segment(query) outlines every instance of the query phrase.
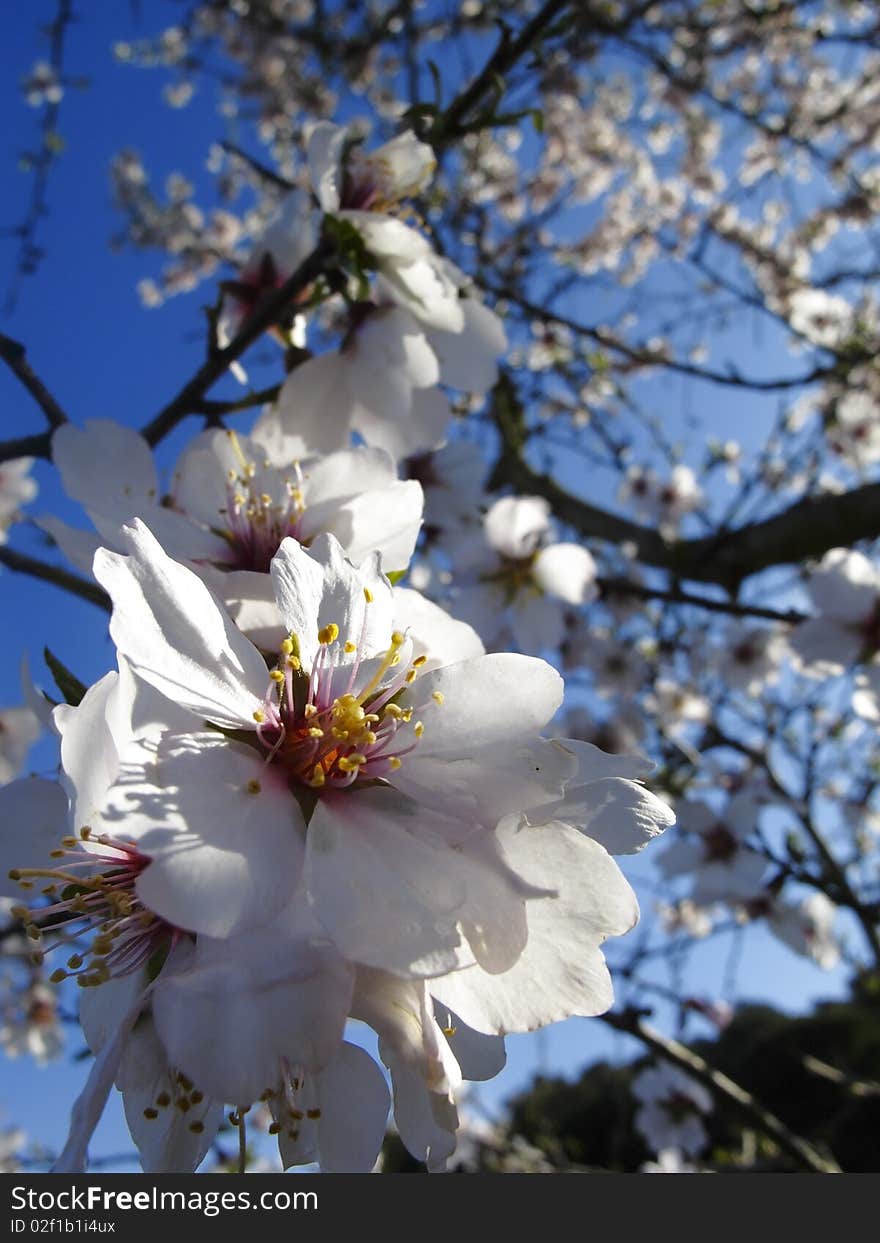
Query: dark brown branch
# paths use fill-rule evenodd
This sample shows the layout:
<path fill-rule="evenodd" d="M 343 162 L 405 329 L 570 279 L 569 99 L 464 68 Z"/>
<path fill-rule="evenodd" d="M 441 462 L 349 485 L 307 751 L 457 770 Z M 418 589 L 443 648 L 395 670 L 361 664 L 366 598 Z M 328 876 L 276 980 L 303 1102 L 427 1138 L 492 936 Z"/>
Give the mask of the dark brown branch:
<path fill-rule="evenodd" d="M 221 148 L 227 153 L 243 162 L 263 180 L 286 192 L 293 190 L 295 185 L 269 167 L 250 155 L 233 142 L 225 140 L 220 143 Z"/>
<path fill-rule="evenodd" d="M 500 79 L 544 36 L 548 29 L 570 4 L 570 0 L 548 0 L 515 38 L 511 38 L 509 32 L 504 32 L 498 46 L 477 76 L 437 118 L 425 137 L 438 153 L 457 138 L 468 132 L 473 121 L 472 113 L 493 92 L 497 93 Z"/>
<path fill-rule="evenodd" d="M 238 333 L 229 345 L 212 353 L 196 374 L 162 410 L 141 431 L 149 444 L 154 445 L 161 441 L 185 416 L 203 409 L 205 394 L 251 344 L 276 323 L 282 315 L 294 302 L 327 268 L 329 262 L 336 253 L 336 245 L 331 237 L 325 236 L 313 252 L 281 287 L 266 298 L 246 320 Z"/>
<path fill-rule="evenodd" d="M 828 494 L 803 498 L 774 516 L 732 530 L 697 539 L 667 540 L 657 531 L 593 505 L 562 489 L 552 478 L 533 469 L 523 457 L 528 433 L 509 377 L 502 377 L 494 392 L 493 416 L 503 444 L 489 483 L 492 490 L 508 485 L 521 494 L 541 496 L 549 502 L 556 518 L 587 538 L 594 538 L 617 544 L 632 543 L 639 562 L 667 570 L 680 578 L 716 583 L 734 592 L 746 578 L 768 568 L 819 557 L 832 548 L 880 537 L 880 484 L 867 484 L 842 494 Z"/>
<path fill-rule="evenodd" d="M 0 356 L 41 409 L 49 425 L 54 429 L 68 421 L 68 417 L 29 364 L 26 357 L 26 346 L 0 333 Z"/>
<path fill-rule="evenodd" d="M 12 570 L 53 584 L 109 612 L 111 608 L 109 597 L 97 584 L 63 568 L 54 566 L 3 546 L 0 549 L 0 563 Z"/>
<path fill-rule="evenodd" d="M 751 617 L 794 625 L 805 620 L 808 615 L 794 609 L 783 611 L 756 605 L 738 603 L 734 601 L 716 600 L 686 592 L 674 586 L 669 589 L 654 588 L 620 576 L 601 576 L 596 580 L 604 598 L 619 596 L 630 596 L 646 600 L 657 600 L 678 605 L 685 605 L 741 618 Z"/>
<path fill-rule="evenodd" d="M 35 457 L 51 460 L 51 431 L 46 432 L 0 442 L 0 463 L 24 457 Z"/>
<path fill-rule="evenodd" d="M 282 385 L 276 384 L 261 390 L 249 392 L 239 399 L 225 401 L 219 400 L 204 400 L 192 408 L 191 413 L 217 418 L 221 416 L 240 412 L 275 401 Z"/>

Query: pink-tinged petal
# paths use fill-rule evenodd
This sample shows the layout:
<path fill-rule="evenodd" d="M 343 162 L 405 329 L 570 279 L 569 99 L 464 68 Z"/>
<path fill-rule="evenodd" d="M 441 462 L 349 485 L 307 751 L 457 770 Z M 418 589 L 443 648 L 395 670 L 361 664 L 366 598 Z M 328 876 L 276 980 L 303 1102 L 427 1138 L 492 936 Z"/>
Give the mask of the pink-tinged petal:
<path fill-rule="evenodd" d="M 608 936 L 628 932 L 639 916 L 634 894 L 617 867 L 601 846 L 564 824 L 555 823 L 539 827 L 517 826 L 513 818 L 500 832 L 511 864 L 533 883 L 557 886 L 558 895 L 529 902 L 527 910 L 529 930 L 528 942 L 518 961 L 504 974 L 490 975 L 475 965 L 431 983 L 436 998 L 477 1031 L 497 1035 L 515 1031 L 530 1031 L 573 1015 L 591 1016 L 606 1011 L 614 1001 L 610 977 L 599 947 Z"/>
<path fill-rule="evenodd" d="M 145 906 L 179 929 L 219 938 L 269 924 L 290 899 L 301 874 L 305 826 L 299 805 L 289 791 L 280 768 L 266 767 L 260 752 L 212 733 L 164 736 L 157 745 L 148 739 L 137 740 L 122 757 L 118 782 L 110 792 L 102 816 L 92 827 L 131 840 L 151 861 L 137 879 L 137 892 Z"/>
<path fill-rule="evenodd" d="M 95 556 L 95 575 L 111 596 L 114 608 L 110 626 L 111 637 L 137 673 L 175 704 L 182 705 L 216 724 L 230 728 L 253 728 L 255 711 L 259 711 L 267 686 L 266 666 L 258 650 L 239 632 L 199 577 L 167 556 L 148 529 L 137 520 L 123 531 L 131 554 L 126 557 L 101 548 Z"/>

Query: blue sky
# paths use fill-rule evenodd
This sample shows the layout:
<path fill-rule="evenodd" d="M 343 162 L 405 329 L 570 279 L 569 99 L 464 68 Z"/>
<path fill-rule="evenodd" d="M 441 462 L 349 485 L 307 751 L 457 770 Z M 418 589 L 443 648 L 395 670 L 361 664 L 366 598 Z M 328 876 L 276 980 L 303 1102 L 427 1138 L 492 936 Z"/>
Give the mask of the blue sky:
<path fill-rule="evenodd" d="M 136 281 L 154 270 L 155 258 L 125 250 L 112 254 L 107 241 L 121 224 L 112 204 L 109 171 L 111 157 L 125 146 L 137 149 L 157 179 L 177 169 L 199 178 L 209 142 L 223 133 L 211 90 L 202 90 L 184 112 L 172 112 L 160 101 L 161 75 L 118 65 L 110 52 L 115 39 L 136 37 L 128 4 L 91 2 L 79 4 L 80 16 L 67 38 L 68 72 L 89 77 L 88 88 L 66 92 L 59 125 L 67 146 L 51 175 L 49 215 L 39 233 L 47 253 L 38 273 L 25 281 L 14 313 L 0 319 L 0 330 L 25 344 L 34 367 L 74 421 L 110 417 L 135 426 L 143 424 L 200 364 L 203 337 L 198 307 L 212 296 L 210 289 L 173 300 L 156 312 L 143 310 L 135 291 Z M 42 646 L 47 645 L 87 683 L 100 676 L 115 663 L 101 612 L 46 585 L 3 571 L 1 617 L 4 655 L 0 668 L 0 705 L 19 703 L 19 655 L 27 651 L 35 677 L 42 676 Z M 9 7 L 0 55 L 0 110 L 9 119 L 0 148 L 6 190 L 0 225 L 14 225 L 23 214 L 29 190 L 29 177 L 16 169 L 18 157 L 36 138 L 38 114 L 22 103 L 19 80 L 46 51 L 37 26 L 52 17 L 55 4 L 40 1 Z M 511 1039 L 508 1070 L 479 1092 L 490 1108 L 524 1085 L 535 1069 L 570 1074 L 595 1057 L 625 1055 L 633 1046 L 594 1022 L 574 1020 L 536 1036 Z M 41 1070 L 26 1061 L 0 1064 L 3 1120 L 24 1125 L 35 1139 L 57 1147 L 77 1088 L 86 1079 L 87 1063 L 61 1063 Z M 739 967 L 746 994 L 795 1009 L 844 989 L 841 975 L 826 976 L 764 935 L 748 938 Z M 10 375 L 0 370 L 0 402 L 5 436 L 42 431 L 42 416 Z M 688 975 L 692 990 L 714 993 L 731 951 L 730 937 L 698 949 Z M 41 494 L 30 508 L 33 515 L 52 512 L 77 522 L 77 510 L 60 493 L 51 468 L 42 462 L 35 468 Z M 97 1156 L 130 1148 L 118 1108 L 114 1106 L 101 1126 L 92 1150 Z M 176 20 L 182 6 L 156 0 L 143 8 L 149 22 L 144 35 Z M 12 274 L 15 244 L 8 237 L 0 241 L 0 303 Z M 14 546 L 38 555 L 46 551 L 38 530 L 19 528 L 13 538 Z M 680 410 L 703 399 L 700 392 L 675 381 L 669 398 Z M 45 742 L 33 752 L 32 768 L 50 774 L 55 760 L 52 744 Z M 736 417 L 735 402 L 725 395 L 715 407 L 721 419 Z M 641 859 L 627 871 L 650 880 L 651 865 Z M 166 466 L 182 443 L 183 433 L 162 450 Z M 240 392 L 230 380 L 211 395 Z M 70 1050 L 82 1047 L 74 1029 Z"/>

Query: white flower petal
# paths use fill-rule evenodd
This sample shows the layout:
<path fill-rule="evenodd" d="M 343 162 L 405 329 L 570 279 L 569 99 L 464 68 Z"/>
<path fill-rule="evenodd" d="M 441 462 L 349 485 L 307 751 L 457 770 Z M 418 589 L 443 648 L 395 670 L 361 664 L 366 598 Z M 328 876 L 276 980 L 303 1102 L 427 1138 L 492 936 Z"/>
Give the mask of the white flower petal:
<path fill-rule="evenodd" d="M 259 710 L 268 684 L 265 664 L 258 650 L 238 631 L 199 577 L 167 556 L 147 528 L 137 520 L 123 531 L 131 554 L 125 557 L 102 548 L 95 557 L 95 575 L 111 596 L 114 607 L 110 627 L 111 637 L 137 673 L 169 699 L 221 726 L 253 728 L 254 712 Z"/>
<path fill-rule="evenodd" d="M 317 1098 L 321 1114 L 317 1127 L 317 1144 L 322 1173 L 369 1173 L 375 1164 L 383 1143 L 390 1104 L 390 1095 L 384 1075 L 370 1056 L 364 1050 L 345 1042 L 334 1060 L 317 1075 Z"/>
<path fill-rule="evenodd" d="M 579 545 L 567 543 L 549 545 L 539 552 L 532 568 L 532 575 L 543 591 L 571 605 L 580 605 L 595 597 L 596 563 L 588 550 Z"/>
<path fill-rule="evenodd" d="M 533 883 L 558 887 L 558 896 L 530 901 L 527 910 L 529 930 L 528 942 L 518 961 L 504 974 L 490 975 L 477 965 L 452 973 L 430 985 L 437 998 L 477 1031 L 498 1035 L 513 1031 L 529 1031 L 573 1015 L 591 1016 L 606 1011 L 613 1002 L 611 980 L 599 947 L 609 935 L 620 935 L 631 929 L 639 915 L 634 895 L 616 865 L 600 845 L 582 836 L 572 827 L 558 822 L 539 827 L 516 827 L 513 816 L 502 832 L 505 850 L 513 865 Z"/>
<path fill-rule="evenodd" d="M 283 1059 L 312 1073 L 329 1063 L 341 1042 L 354 979 L 348 966 L 330 949 L 311 944 L 304 933 L 278 927 L 238 938 L 234 942 L 199 939 L 191 969 L 176 975 L 161 975 L 155 987 L 153 1007 L 157 1031 L 172 1064 L 183 1070 L 209 1096 L 246 1107 L 277 1084 Z"/>
<path fill-rule="evenodd" d="M 460 332 L 446 332 L 436 328 L 427 329 L 428 340 L 440 363 L 440 378 L 443 383 L 466 392 L 481 395 L 495 384 L 498 374 L 497 358 L 507 349 L 507 341 L 502 322 L 493 311 L 474 298 L 460 299 L 460 306 L 464 315 L 464 324 Z"/>
<path fill-rule="evenodd" d="M 550 505 L 542 497 L 504 497 L 494 503 L 484 517 L 484 531 L 489 544 L 504 556 L 516 560 L 531 556 L 550 529 Z"/>
<path fill-rule="evenodd" d="M 137 891 L 144 904 L 176 928 L 219 938 L 269 923 L 288 901 L 298 882 L 302 864 L 305 827 L 301 812 L 279 768 L 266 767 L 259 752 L 213 733 L 163 736 L 158 746 L 148 740 L 136 741 L 122 757 L 119 782 L 110 792 L 99 826 L 112 832 L 118 822 L 125 825 L 124 835 L 152 860 L 138 878 Z"/>
<path fill-rule="evenodd" d="M 338 210 L 340 202 L 342 177 L 341 159 L 347 130 L 330 122 L 322 121 L 313 126 L 308 137 L 306 150 L 311 182 L 323 211 L 332 213 Z"/>
<path fill-rule="evenodd" d="M 60 471 L 65 489 L 72 498 L 120 524 L 158 502 L 158 482 L 151 448 L 139 433 L 112 420 L 89 420 L 82 429 L 68 422 L 54 432 L 52 440 L 53 461 Z"/>

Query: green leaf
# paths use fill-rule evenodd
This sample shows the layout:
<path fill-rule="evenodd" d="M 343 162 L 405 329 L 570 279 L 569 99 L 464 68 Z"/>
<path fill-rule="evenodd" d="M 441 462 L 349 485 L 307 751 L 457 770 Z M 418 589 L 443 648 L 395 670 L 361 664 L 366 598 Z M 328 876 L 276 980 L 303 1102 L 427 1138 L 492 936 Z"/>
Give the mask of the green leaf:
<path fill-rule="evenodd" d="M 404 569 L 402 570 L 387 572 L 386 576 L 393 587 L 398 584 L 406 575 L 407 571 Z"/>
<path fill-rule="evenodd" d="M 50 651 L 48 647 L 44 647 L 44 659 L 65 702 L 72 706 L 78 706 L 86 692 L 86 686 Z"/>

